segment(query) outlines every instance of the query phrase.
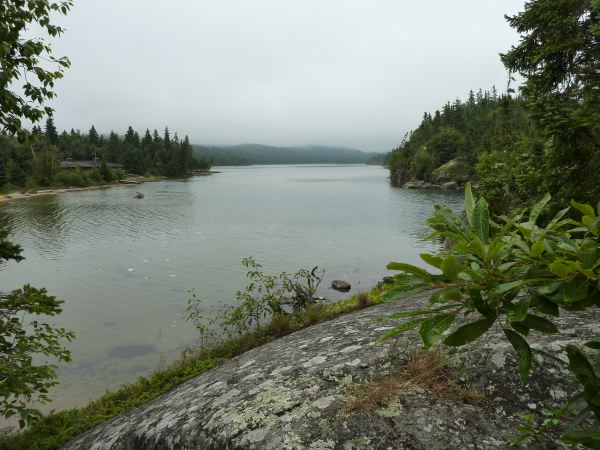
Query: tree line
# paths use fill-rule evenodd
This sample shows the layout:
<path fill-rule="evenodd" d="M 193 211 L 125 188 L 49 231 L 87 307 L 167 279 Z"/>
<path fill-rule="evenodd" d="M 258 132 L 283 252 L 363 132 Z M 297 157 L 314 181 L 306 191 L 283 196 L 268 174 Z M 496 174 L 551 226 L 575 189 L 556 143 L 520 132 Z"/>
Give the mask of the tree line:
<path fill-rule="evenodd" d="M 528 205 L 546 193 L 552 194 L 553 210 L 573 199 L 594 204 L 600 197 L 600 183 L 596 180 L 600 167 L 600 62 L 600 1 L 536 0 L 526 4 L 524 11 L 514 16 L 506 16 L 509 25 L 521 34 L 520 41 L 500 57 L 510 75 L 518 73 L 524 80 L 517 95 L 511 90 L 499 96 L 494 92 L 469 98 L 466 104 L 458 102 L 446 105 L 443 110 L 432 117 L 426 114 L 419 128 L 410 134 L 404 142 L 390 153 L 388 160 L 393 182 L 400 183 L 405 179 L 430 177 L 437 166 L 454 157 L 467 162 L 471 171 L 470 176 L 477 184 L 478 191 L 490 201 L 494 212 L 503 212 Z"/>
<path fill-rule="evenodd" d="M 0 136 L 0 188 L 65 185 L 80 186 L 113 181 L 127 174 L 174 177 L 189 175 L 193 170 L 206 170 L 210 168 L 211 160 L 194 155 L 192 146 L 187 135 L 181 141 L 176 132 L 172 137 L 167 126 L 161 136 L 155 129 L 152 134 L 147 128 L 142 137 L 130 125 L 122 137 L 113 131 L 107 136 L 99 134 L 93 124 L 87 133 L 82 133 L 78 130 L 63 131 L 59 133 L 51 117 L 46 120 L 44 129 L 35 125 L 29 134 L 21 135 L 21 139 L 5 134 Z M 85 160 L 96 160 L 99 166 L 91 170 L 70 169 L 66 170 L 61 169 L 62 162 L 68 159 L 76 161 Z M 111 168 L 111 163 L 122 165 L 122 170 Z"/>

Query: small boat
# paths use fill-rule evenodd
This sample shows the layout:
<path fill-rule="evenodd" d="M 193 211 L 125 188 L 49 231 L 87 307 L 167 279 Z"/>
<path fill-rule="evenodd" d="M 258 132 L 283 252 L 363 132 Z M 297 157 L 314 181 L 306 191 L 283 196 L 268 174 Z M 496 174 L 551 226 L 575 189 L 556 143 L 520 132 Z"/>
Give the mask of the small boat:
<path fill-rule="evenodd" d="M 144 197 L 143 193 L 139 192 L 136 192 L 135 198 L 140 199 L 144 198 Z"/>

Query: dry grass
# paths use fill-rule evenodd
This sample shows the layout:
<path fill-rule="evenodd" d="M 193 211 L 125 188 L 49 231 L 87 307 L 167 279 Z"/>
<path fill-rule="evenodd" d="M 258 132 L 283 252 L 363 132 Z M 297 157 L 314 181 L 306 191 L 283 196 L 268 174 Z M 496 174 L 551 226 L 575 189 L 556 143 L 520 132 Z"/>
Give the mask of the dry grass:
<path fill-rule="evenodd" d="M 371 300 L 368 293 L 366 292 L 360 292 L 357 296 L 357 304 L 360 309 L 365 308 L 371 304 Z"/>
<path fill-rule="evenodd" d="M 483 394 L 465 388 L 459 385 L 453 380 L 450 368 L 442 354 L 438 351 L 423 351 L 413 355 L 404 368 L 384 378 L 372 382 L 354 386 L 351 390 L 351 394 L 356 398 L 347 404 L 348 411 L 355 413 L 364 413 L 388 406 L 393 401 L 397 399 L 412 386 L 417 386 L 429 392 L 439 399 L 461 402 L 471 404 L 481 404 L 484 400 Z"/>

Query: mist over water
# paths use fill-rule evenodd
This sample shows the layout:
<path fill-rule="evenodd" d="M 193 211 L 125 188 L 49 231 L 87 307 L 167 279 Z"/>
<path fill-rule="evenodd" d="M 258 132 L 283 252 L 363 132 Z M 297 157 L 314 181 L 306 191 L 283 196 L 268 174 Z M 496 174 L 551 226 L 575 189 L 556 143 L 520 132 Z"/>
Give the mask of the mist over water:
<path fill-rule="evenodd" d="M 418 255 L 440 244 L 424 240 L 429 231 L 424 223 L 436 202 L 458 210 L 462 204 L 462 194 L 454 192 L 404 190 L 389 187 L 387 170 L 378 166 L 351 165 L 260 166 L 214 168 L 222 172 L 211 176 L 35 198 L 7 203 L 0 207 L 0 225 L 10 229 L 10 239 L 24 247 L 25 261 L 0 266 L 0 284 L 6 291 L 27 283 L 44 288 L 66 302 L 56 324 L 76 331 L 76 340 L 71 344 L 73 363 L 59 369 L 60 386 L 53 391 L 54 409 L 81 404 L 122 383 L 132 381 L 177 358 L 183 348 L 194 343 L 195 331 L 184 319 L 190 289 L 203 299 L 207 312 L 234 301 L 236 291 L 246 285 L 245 272 L 239 261 L 249 255 L 264 265 L 265 271 L 275 273 L 318 265 L 327 271 L 319 294 L 335 300 L 346 296 L 328 288 L 332 279 L 344 279 L 353 283 L 352 293 L 370 289 L 387 273 L 385 266 L 391 260 L 419 263 Z M 145 193 L 141 201 L 134 198 L 135 190 Z"/>

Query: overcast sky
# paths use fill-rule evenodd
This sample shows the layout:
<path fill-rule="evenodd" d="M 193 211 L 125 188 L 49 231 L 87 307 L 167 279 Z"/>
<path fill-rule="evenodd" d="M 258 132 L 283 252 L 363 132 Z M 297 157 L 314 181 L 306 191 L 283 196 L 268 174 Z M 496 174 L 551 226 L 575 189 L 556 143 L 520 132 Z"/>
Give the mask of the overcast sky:
<path fill-rule="evenodd" d="M 113 129 L 122 134 L 130 124 L 137 130 L 169 128 L 199 144 L 235 144 L 251 142 L 278 145 L 326 144 L 386 152 L 400 142 L 404 133 L 417 126 L 424 111 L 433 112 L 449 100 L 465 97 L 470 89 L 497 87 L 505 90 L 507 75 L 497 55 L 517 42 L 518 35 L 507 25 L 502 15 L 516 13 L 523 8 L 524 0 L 483 1 L 479 0 L 211 0 L 77 0 L 71 14 L 59 21 L 68 30 L 54 45 L 56 56 L 68 55 L 73 65 L 58 83 L 55 120 L 58 129 L 88 129 L 93 123 L 101 134 Z"/>

